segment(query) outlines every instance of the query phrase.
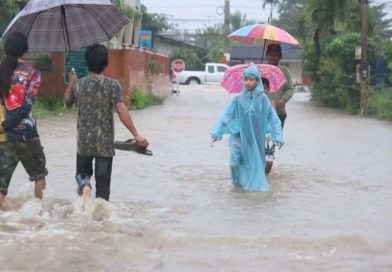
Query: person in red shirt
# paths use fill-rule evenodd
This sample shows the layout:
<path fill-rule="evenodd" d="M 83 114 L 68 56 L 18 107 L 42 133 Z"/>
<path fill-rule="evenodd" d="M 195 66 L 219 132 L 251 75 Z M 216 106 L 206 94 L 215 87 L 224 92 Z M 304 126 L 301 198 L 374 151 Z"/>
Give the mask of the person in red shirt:
<path fill-rule="evenodd" d="M 46 168 L 46 160 L 37 130 L 36 121 L 32 115 L 31 111 L 33 103 L 39 87 L 41 79 L 39 71 L 21 59 L 28 50 L 28 45 L 26 37 L 23 34 L 15 32 L 10 34 L 6 39 L 4 43 L 4 49 L 6 56 L 0 66 L 0 171 L 0 207 L 2 206 L 4 199 L 8 192 L 8 187 L 15 168 L 20 161 L 28 174 L 31 181 L 35 182 L 35 196 L 41 199 L 46 185 L 45 177 L 47 176 L 48 172 Z"/>

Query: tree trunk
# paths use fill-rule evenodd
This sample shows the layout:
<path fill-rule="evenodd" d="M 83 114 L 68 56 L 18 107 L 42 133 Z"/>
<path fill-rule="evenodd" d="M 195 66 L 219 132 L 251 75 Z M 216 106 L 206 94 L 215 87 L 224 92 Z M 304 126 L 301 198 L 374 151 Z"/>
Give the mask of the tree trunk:
<path fill-rule="evenodd" d="M 314 77 L 316 79 L 318 79 L 318 75 L 317 71 L 319 70 L 319 66 L 321 55 L 320 37 L 320 27 L 318 26 L 315 31 L 313 36 L 315 49 L 315 71 L 313 71 Z"/>

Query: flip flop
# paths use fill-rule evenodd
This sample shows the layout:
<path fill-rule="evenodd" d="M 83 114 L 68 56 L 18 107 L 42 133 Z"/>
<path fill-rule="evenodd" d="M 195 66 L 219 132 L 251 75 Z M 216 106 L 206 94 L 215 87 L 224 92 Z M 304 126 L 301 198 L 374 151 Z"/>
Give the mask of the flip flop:
<path fill-rule="evenodd" d="M 116 149 L 128 151 L 132 151 L 136 152 L 140 154 L 151 156 L 153 155 L 152 151 L 146 148 L 147 147 L 142 147 L 136 144 L 136 140 L 134 139 L 130 139 L 126 141 L 116 141 L 114 142 L 114 146 Z"/>

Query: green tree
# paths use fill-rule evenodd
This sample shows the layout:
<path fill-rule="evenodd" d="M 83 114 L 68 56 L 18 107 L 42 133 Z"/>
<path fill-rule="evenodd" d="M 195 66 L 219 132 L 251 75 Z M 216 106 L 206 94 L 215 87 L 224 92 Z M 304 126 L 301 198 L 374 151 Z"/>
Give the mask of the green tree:
<path fill-rule="evenodd" d="M 169 19 L 167 15 L 159 13 L 148 13 L 147 7 L 143 5 L 141 5 L 142 23 L 142 28 L 152 30 L 154 34 L 155 33 L 160 32 L 173 28 L 173 24 L 169 23 Z"/>
<path fill-rule="evenodd" d="M 282 0 L 279 6 L 278 13 L 279 11 L 279 18 L 273 21 L 273 24 L 285 30 L 296 38 L 300 40 L 305 41 L 307 37 L 306 34 L 310 32 L 306 27 L 305 20 L 303 15 L 304 11 L 304 0 Z"/>
<path fill-rule="evenodd" d="M 392 82 L 392 42 L 390 41 L 388 41 L 385 46 L 385 54 L 387 59 L 389 71 L 388 79 L 391 84 Z"/>
<path fill-rule="evenodd" d="M 281 3 L 281 1 L 279 0 L 264 0 L 263 3 L 263 8 L 266 8 L 268 5 L 271 10 L 271 11 L 275 9 L 275 7 L 279 6 Z M 268 18 L 268 22 L 272 23 L 272 18 Z"/>
<path fill-rule="evenodd" d="M 385 11 L 387 8 L 386 3 L 385 3 L 378 5 L 374 5 L 370 8 L 369 13 L 369 27 L 370 25 L 369 34 L 372 35 L 379 35 L 388 38 L 392 37 L 392 28 L 391 30 L 392 23 L 392 19 L 387 19 L 387 14 Z"/>
<path fill-rule="evenodd" d="M 124 0 L 112 0 L 113 4 L 126 16 L 131 19 L 136 18 L 142 16 L 142 28 L 151 30 L 155 33 L 156 32 L 161 32 L 165 30 L 171 29 L 173 26 L 169 23 L 169 19 L 167 15 L 158 13 L 149 13 L 146 6 L 142 4 L 139 9 L 133 9 L 125 5 Z"/>
<path fill-rule="evenodd" d="M 252 20 L 247 20 L 247 14 L 242 14 L 241 11 L 237 10 L 236 12 L 230 15 L 231 32 L 232 31 L 234 31 L 242 27 L 248 25 L 253 24 L 256 22 Z"/>
<path fill-rule="evenodd" d="M 209 51 L 207 55 L 207 60 L 213 62 L 220 62 L 221 58 L 223 55 L 225 50 L 224 49 L 224 41 L 222 40 L 220 41 L 218 41 Z"/>
<path fill-rule="evenodd" d="M 313 30 L 314 59 L 316 70 L 318 70 L 322 53 L 322 43 L 333 34 L 336 34 L 335 26 L 339 26 L 339 30 L 345 29 L 348 10 L 349 5 L 359 5 L 357 0 L 334 0 L 328 1 L 310 0 L 306 0 L 304 8 L 304 17 L 305 21 Z M 318 75 L 317 71 L 313 71 L 313 80 L 318 80 Z"/>
<path fill-rule="evenodd" d="M 214 47 L 217 43 L 221 42 L 224 38 L 223 27 L 218 25 L 213 25 L 215 26 L 206 26 L 205 28 L 201 29 L 197 29 L 195 35 L 195 45 L 199 47 L 204 48 L 209 50 Z"/>
<path fill-rule="evenodd" d="M 219 62 L 221 58 L 224 53 L 224 40 L 223 27 L 219 25 L 212 26 L 206 26 L 205 28 L 196 30 L 195 39 L 195 45 L 199 47 L 204 48 L 208 50 L 207 56 L 202 56 L 201 59 L 206 62 L 210 61 L 213 62 Z"/>
<path fill-rule="evenodd" d="M 137 9 L 134 9 L 126 5 L 125 6 L 124 0 L 112 0 L 112 2 L 121 12 L 124 15 L 130 19 L 138 18 L 138 17 L 142 16 L 142 11 L 136 8 Z"/>
<path fill-rule="evenodd" d="M 171 58 L 171 61 L 175 59 L 181 59 L 185 61 L 187 70 L 202 70 L 204 69 L 204 65 L 201 59 L 195 51 L 189 48 L 181 47 L 177 48 Z"/>
<path fill-rule="evenodd" d="M 27 4 L 28 0 L 0 0 L 0 34 L 3 34 L 2 33 L 15 15 Z"/>

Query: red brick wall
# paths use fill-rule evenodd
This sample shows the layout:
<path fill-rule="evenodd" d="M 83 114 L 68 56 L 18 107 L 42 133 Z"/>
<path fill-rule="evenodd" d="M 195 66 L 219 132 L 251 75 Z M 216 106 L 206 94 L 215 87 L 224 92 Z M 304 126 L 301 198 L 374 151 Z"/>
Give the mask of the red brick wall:
<path fill-rule="evenodd" d="M 158 75 L 153 75 L 153 82 L 159 82 L 159 84 L 152 84 L 153 88 L 152 93 L 161 96 L 168 96 L 171 91 L 171 85 L 169 79 L 169 60 L 167 56 L 135 48 L 133 49 L 117 50 L 109 50 L 109 63 L 107 68 L 105 69 L 104 74 L 113 78 L 119 81 L 123 89 L 124 96 L 128 101 L 130 98 L 130 91 L 136 86 L 141 86 L 145 91 L 149 89 L 148 76 L 145 72 L 145 63 L 149 60 L 153 61 L 161 65 L 164 72 Z M 45 96 L 62 96 L 67 86 L 64 82 L 64 53 L 52 53 L 52 70 L 48 72 L 43 72 L 42 77 L 42 81 L 40 89 L 40 95 Z"/>

